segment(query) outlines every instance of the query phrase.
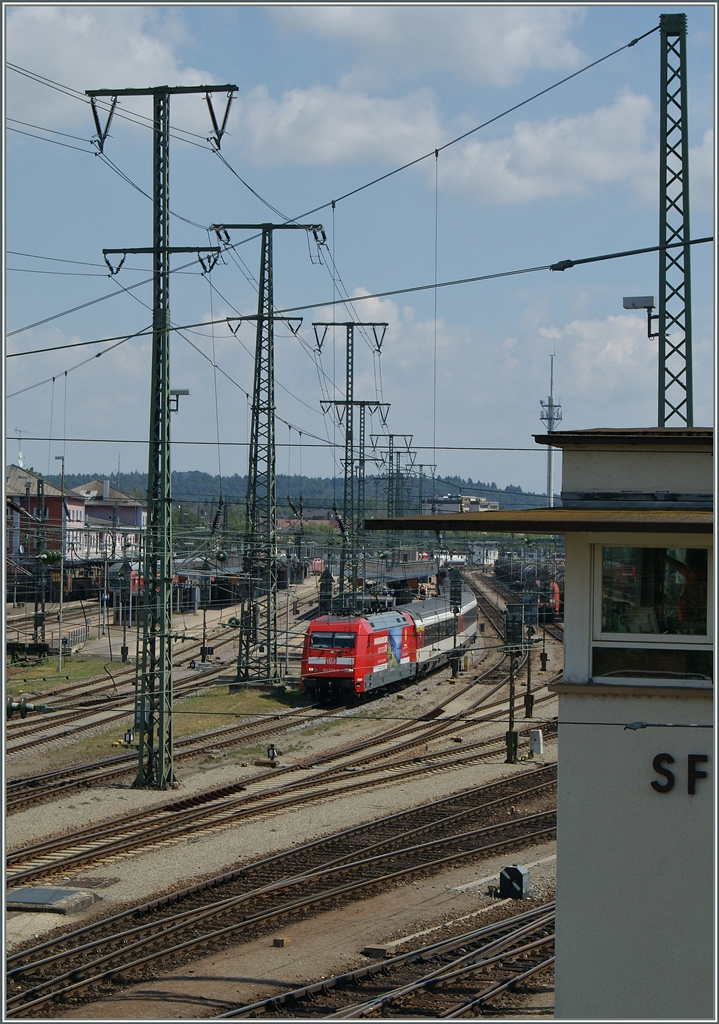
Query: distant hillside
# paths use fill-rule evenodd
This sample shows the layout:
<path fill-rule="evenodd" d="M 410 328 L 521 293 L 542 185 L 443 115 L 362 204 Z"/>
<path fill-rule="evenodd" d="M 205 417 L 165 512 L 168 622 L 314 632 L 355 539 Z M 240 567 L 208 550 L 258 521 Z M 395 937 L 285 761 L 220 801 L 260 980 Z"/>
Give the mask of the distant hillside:
<path fill-rule="evenodd" d="M 423 480 L 422 493 L 425 500 L 434 493 L 437 497 L 446 494 L 459 494 L 482 497 L 499 502 L 500 509 L 518 509 L 545 506 L 546 495 L 523 491 L 519 485 L 510 485 L 500 490 L 494 482 L 488 483 L 451 476 L 435 479 L 434 484 L 427 477 Z M 277 501 L 280 510 L 289 510 L 288 495 L 296 506 L 301 494 L 304 508 L 331 508 L 334 503 L 341 508 L 343 492 L 343 479 L 290 476 L 280 474 L 277 478 Z M 220 495 L 220 477 L 199 471 L 172 472 L 172 494 L 177 502 L 209 506 L 217 503 Z M 383 514 L 386 510 L 386 477 L 368 476 L 366 480 L 367 512 Z M 133 473 L 110 474 L 111 485 L 134 496 L 145 496 L 147 487 L 147 473 Z M 231 503 L 244 503 L 248 477 L 235 474 L 221 479 L 221 492 L 225 500 Z M 417 511 L 419 506 L 418 482 L 415 478 L 406 488 L 403 503 L 406 512 Z M 103 479 L 106 475 L 101 472 L 79 475 L 65 474 L 66 487 L 75 487 L 91 479 Z M 60 475 L 46 477 L 51 483 L 60 484 Z"/>

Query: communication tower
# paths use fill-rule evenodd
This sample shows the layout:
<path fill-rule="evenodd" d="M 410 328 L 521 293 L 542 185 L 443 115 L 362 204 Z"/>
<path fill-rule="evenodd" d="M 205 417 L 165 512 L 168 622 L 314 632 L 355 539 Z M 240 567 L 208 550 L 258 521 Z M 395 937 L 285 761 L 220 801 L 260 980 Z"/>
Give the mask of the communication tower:
<path fill-rule="evenodd" d="M 540 400 L 541 407 L 540 420 L 546 424 L 548 433 L 553 433 L 557 424 L 562 420 L 561 405 L 553 399 L 553 379 L 554 357 L 553 353 L 550 357 L 550 391 L 547 401 Z M 547 454 L 547 502 L 549 508 L 554 506 L 554 448 L 548 445 Z"/>

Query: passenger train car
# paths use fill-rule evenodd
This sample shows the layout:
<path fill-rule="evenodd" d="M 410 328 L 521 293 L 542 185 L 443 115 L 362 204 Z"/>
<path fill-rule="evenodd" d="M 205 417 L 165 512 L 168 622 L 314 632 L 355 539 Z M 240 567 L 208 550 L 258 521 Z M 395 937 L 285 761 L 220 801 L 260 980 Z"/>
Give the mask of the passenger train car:
<path fill-rule="evenodd" d="M 445 593 L 437 598 L 415 601 L 403 607 L 365 616 L 324 615 L 312 620 L 305 636 L 301 669 L 302 687 L 308 694 L 319 697 L 357 695 L 397 688 L 401 684 L 419 677 L 449 660 L 453 650 L 469 646 L 477 632 L 475 596 L 466 588 L 462 588 L 462 599 L 456 617 L 450 605 L 448 586 Z"/>

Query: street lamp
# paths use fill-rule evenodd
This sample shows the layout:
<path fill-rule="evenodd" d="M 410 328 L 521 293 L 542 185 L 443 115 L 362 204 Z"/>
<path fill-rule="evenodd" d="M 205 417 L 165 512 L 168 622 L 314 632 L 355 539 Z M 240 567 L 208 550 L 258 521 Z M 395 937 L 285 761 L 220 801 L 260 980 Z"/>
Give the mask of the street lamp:
<path fill-rule="evenodd" d="M 56 461 L 61 461 L 61 547 L 60 570 L 59 618 L 59 637 L 58 660 L 58 672 L 62 672 L 63 623 L 63 607 L 64 573 L 65 533 L 65 501 L 64 488 L 65 466 L 65 458 L 63 454 L 55 457 Z"/>

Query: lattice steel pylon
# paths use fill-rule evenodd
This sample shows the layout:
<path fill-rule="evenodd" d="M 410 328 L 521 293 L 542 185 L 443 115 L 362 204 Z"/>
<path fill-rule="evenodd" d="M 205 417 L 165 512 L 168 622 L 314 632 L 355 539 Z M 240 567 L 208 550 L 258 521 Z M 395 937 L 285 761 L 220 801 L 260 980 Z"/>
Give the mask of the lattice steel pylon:
<path fill-rule="evenodd" d="M 243 610 L 236 680 L 241 683 L 256 682 L 271 683 L 280 679 L 277 624 L 277 535 L 274 340 L 274 321 L 302 319 L 275 316 L 273 301 L 273 231 L 297 229 L 312 231 L 319 245 L 325 242 L 322 225 L 289 223 L 279 224 L 258 224 L 215 224 L 210 227 L 225 244 L 229 244 L 229 230 L 246 230 L 261 231 L 261 249 L 249 457 L 246 502 L 246 540 L 243 567 L 248 579 L 247 605 Z"/>
<path fill-rule="evenodd" d="M 87 90 L 97 131 L 94 143 L 102 154 L 118 96 L 152 96 L 153 103 L 153 245 L 148 247 L 102 250 L 111 275 L 118 273 L 128 253 L 151 254 L 153 258 L 153 326 L 146 538 L 143 572 L 144 586 L 141 608 L 141 667 L 136 677 L 135 696 L 135 726 L 138 736 L 138 770 L 134 787 L 165 789 L 174 782 L 173 745 L 172 599 L 173 565 L 170 452 L 170 415 L 172 410 L 170 391 L 170 257 L 172 253 L 219 253 L 219 247 L 170 247 L 169 240 L 170 95 L 204 92 L 216 131 L 213 142 L 219 150 L 235 85 L 215 85 L 91 90 Z M 212 92 L 227 92 L 228 103 L 221 129 L 216 125 L 211 98 Z M 112 99 L 105 127 L 99 121 L 97 98 Z M 115 268 L 108 259 L 112 254 L 122 256 Z"/>
<path fill-rule="evenodd" d="M 343 542 L 340 554 L 339 598 L 342 608 L 346 604 L 351 612 L 356 611 L 356 598 L 358 571 L 357 532 L 365 517 L 365 414 L 368 408 L 371 413 L 388 409 L 387 403 L 354 400 L 354 338 L 355 328 L 371 328 L 373 337 L 373 349 L 379 355 L 388 325 L 384 322 L 317 322 L 313 324 L 318 349 L 320 353 L 329 327 L 344 326 L 346 331 L 346 365 L 345 400 L 322 401 L 321 406 L 324 412 L 334 405 L 344 421 L 345 448 L 344 453 L 343 515 L 342 520 Z M 354 408 L 359 407 L 360 417 L 360 432 L 357 463 L 359 472 L 355 480 L 355 455 Z M 383 414 L 383 423 L 386 419 L 386 410 Z"/>
<path fill-rule="evenodd" d="M 690 241 L 689 190 L 686 54 L 686 14 L 661 14 L 660 19 L 661 59 L 660 135 L 660 245 Z M 658 426 L 693 426 L 693 404 L 690 245 L 681 248 L 661 249 L 659 254 L 658 357 Z"/>

